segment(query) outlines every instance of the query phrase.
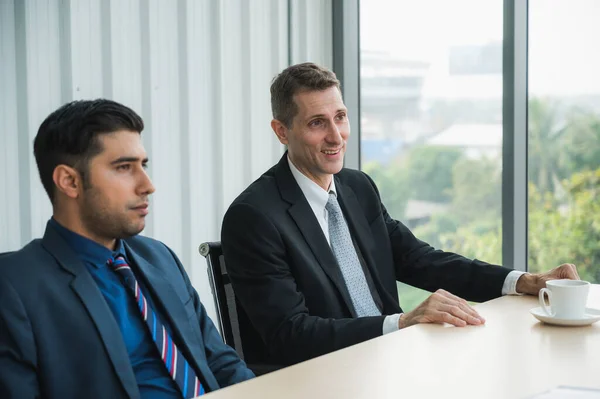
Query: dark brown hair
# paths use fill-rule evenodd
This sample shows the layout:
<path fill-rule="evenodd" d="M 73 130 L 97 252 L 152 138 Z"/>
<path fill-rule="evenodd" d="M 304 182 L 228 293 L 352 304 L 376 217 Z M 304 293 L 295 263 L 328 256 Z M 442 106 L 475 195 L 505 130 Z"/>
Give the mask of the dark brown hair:
<path fill-rule="evenodd" d="M 71 102 L 62 106 L 48 116 L 41 125 L 34 141 L 34 153 L 41 181 L 51 201 L 54 202 L 54 183 L 52 178 L 54 170 L 58 165 L 63 164 L 73 167 L 81 174 L 84 187 L 88 186 L 87 176 L 89 160 L 104 150 L 97 136 L 111 133 L 122 129 L 141 133 L 144 127 L 142 118 L 131 109 L 119 103 L 104 99 L 95 100 L 80 100 Z"/>
<path fill-rule="evenodd" d="M 273 118 L 282 122 L 285 126 L 289 128 L 298 111 L 298 107 L 294 101 L 294 96 L 302 91 L 322 91 L 334 86 L 340 89 L 340 83 L 335 74 L 329 70 L 316 64 L 307 62 L 291 66 L 287 68 L 274 78 L 270 88 L 271 98 L 271 105 Z"/>

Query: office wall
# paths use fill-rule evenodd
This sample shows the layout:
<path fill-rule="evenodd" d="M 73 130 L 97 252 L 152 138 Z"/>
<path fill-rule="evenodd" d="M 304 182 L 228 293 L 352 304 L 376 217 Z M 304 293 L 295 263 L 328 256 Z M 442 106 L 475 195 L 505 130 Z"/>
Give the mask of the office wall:
<path fill-rule="evenodd" d="M 32 142 L 40 123 L 55 108 L 70 100 L 106 97 L 124 103 L 140 113 L 147 124 L 142 136 L 150 158 L 149 172 L 157 189 L 151 201 L 151 211 L 144 234 L 164 241 L 180 256 L 211 315 L 214 309 L 206 274 L 206 265 L 196 249 L 201 242 L 219 239 L 222 216 L 237 194 L 280 158 L 283 150 L 270 130 L 269 84 L 273 76 L 288 64 L 309 60 L 332 67 L 331 0 L 178 0 L 1 0 L 0 5 L 0 223 L 0 252 L 17 249 L 33 238 L 41 236 L 52 210 L 38 177 L 32 150 Z"/>

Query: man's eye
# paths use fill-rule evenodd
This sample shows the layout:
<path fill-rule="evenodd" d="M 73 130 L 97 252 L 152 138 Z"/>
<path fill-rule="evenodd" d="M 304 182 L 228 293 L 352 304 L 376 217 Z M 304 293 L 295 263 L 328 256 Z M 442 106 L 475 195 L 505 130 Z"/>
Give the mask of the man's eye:
<path fill-rule="evenodd" d="M 117 166 L 117 170 L 120 170 L 125 171 L 130 169 L 132 167 L 128 164 L 124 164 Z"/>
<path fill-rule="evenodd" d="M 344 120 L 345 120 L 346 116 L 346 114 L 344 113 L 340 113 L 342 114 L 337 115 L 337 119 L 341 121 Z"/>
<path fill-rule="evenodd" d="M 312 121 L 308 124 L 310 125 L 308 126 L 315 127 L 322 125 L 322 121 L 318 119 L 316 120 Z"/>

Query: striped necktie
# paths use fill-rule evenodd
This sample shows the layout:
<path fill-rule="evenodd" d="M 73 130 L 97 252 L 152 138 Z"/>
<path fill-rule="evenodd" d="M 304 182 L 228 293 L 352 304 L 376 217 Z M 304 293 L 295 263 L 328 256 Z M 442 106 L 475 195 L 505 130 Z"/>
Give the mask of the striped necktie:
<path fill-rule="evenodd" d="M 142 317 L 146 324 L 158 349 L 158 351 L 169 373 L 179 387 L 184 398 L 193 398 L 204 394 L 205 392 L 203 385 L 193 369 L 188 363 L 183 355 L 162 323 L 148 303 L 140 288 L 139 284 L 130 267 L 122 255 L 107 260 L 108 265 L 121 276 L 126 285 L 133 293 Z"/>

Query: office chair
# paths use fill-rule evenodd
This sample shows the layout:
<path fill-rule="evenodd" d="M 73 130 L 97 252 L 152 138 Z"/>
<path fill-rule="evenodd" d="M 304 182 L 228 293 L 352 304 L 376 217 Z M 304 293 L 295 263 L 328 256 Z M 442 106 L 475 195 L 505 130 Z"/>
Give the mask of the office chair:
<path fill-rule="evenodd" d="M 266 348 L 257 332 L 252 325 L 247 315 L 236 298 L 227 272 L 220 242 L 205 242 L 199 246 L 199 253 L 206 258 L 208 266 L 208 275 L 211 288 L 213 294 L 219 327 L 225 343 L 235 349 L 238 354 L 247 364 L 250 369 L 258 376 L 283 368 L 283 366 L 264 363 Z"/>

